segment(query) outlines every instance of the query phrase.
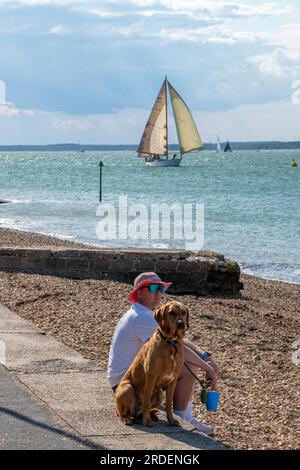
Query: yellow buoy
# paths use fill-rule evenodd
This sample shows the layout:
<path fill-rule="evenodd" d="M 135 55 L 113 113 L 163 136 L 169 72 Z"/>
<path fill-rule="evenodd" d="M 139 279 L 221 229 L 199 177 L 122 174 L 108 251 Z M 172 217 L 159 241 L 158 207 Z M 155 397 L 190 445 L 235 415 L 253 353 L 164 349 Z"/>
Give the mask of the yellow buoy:
<path fill-rule="evenodd" d="M 293 159 L 291 163 L 291 167 L 298 167 L 297 161 Z"/>

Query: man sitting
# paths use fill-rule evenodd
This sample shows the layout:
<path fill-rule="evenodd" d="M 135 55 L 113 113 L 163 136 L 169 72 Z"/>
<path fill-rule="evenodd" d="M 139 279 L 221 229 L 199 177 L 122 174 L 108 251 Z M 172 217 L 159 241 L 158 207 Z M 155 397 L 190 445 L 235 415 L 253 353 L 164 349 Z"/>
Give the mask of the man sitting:
<path fill-rule="evenodd" d="M 132 302 L 132 306 L 123 316 L 119 322 L 114 333 L 110 349 L 108 369 L 108 379 L 114 392 L 118 384 L 145 342 L 148 341 L 158 326 L 153 316 L 153 311 L 161 302 L 163 294 L 171 284 L 164 282 L 160 279 L 158 275 L 152 272 L 140 274 L 134 281 L 134 288 L 129 297 L 129 301 Z M 192 399 L 195 383 L 195 379 L 184 365 L 177 380 L 173 401 L 174 413 L 191 424 L 197 429 L 204 433 L 211 435 L 213 432 L 213 428 L 200 422 L 194 417 L 192 407 Z M 184 360 L 195 373 L 199 367 L 206 372 L 206 376 L 211 382 L 212 390 L 216 387 L 218 372 L 218 368 L 214 359 L 208 352 L 203 352 L 191 342 L 184 340 Z"/>

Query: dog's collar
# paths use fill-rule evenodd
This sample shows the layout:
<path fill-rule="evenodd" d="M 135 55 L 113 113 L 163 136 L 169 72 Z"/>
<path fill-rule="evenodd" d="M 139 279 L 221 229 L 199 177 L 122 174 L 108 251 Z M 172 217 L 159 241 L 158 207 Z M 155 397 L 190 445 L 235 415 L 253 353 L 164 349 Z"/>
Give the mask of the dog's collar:
<path fill-rule="evenodd" d="M 158 330 L 158 331 L 161 337 L 165 342 L 169 344 L 173 347 L 175 348 L 175 356 L 177 352 L 177 341 L 175 340 L 171 340 L 164 335 L 160 329 L 159 327 Z"/>

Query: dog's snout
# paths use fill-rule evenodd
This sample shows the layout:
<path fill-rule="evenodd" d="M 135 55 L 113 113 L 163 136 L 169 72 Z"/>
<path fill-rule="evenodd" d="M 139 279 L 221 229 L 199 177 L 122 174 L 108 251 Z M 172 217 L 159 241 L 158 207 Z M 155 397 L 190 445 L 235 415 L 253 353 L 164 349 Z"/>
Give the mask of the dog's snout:
<path fill-rule="evenodd" d="M 179 329 L 183 329 L 185 326 L 185 324 L 183 320 L 178 320 L 177 322 L 177 326 Z"/>

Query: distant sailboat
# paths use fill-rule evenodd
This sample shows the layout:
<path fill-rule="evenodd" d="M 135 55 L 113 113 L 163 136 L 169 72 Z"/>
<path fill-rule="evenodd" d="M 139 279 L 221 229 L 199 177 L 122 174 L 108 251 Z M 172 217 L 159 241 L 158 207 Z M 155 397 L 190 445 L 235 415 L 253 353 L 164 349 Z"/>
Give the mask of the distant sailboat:
<path fill-rule="evenodd" d="M 225 147 L 224 150 L 224 152 L 232 152 L 228 139 Z"/>
<path fill-rule="evenodd" d="M 216 152 L 220 152 L 221 150 L 221 144 L 220 139 L 218 134 L 217 136 L 217 147 Z"/>
<path fill-rule="evenodd" d="M 166 77 L 158 95 L 151 112 L 144 131 L 138 150 L 138 156 L 144 158 L 146 165 L 162 167 L 169 166 L 179 166 L 181 162 L 183 154 L 196 150 L 203 150 L 203 144 L 190 111 L 185 103 L 177 92 L 168 81 Z M 168 125 L 167 102 L 167 84 L 169 90 L 176 127 L 180 150 L 180 157 L 177 158 L 176 152 L 169 160 L 168 147 Z"/>

